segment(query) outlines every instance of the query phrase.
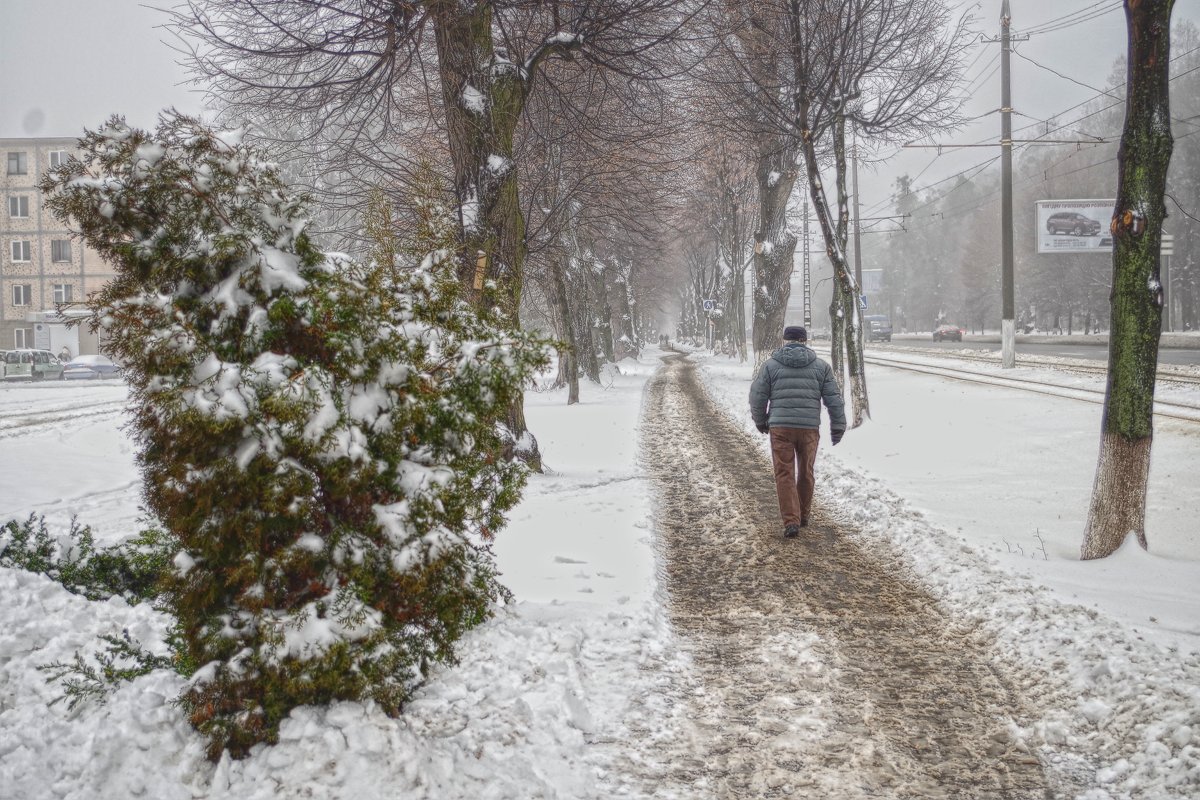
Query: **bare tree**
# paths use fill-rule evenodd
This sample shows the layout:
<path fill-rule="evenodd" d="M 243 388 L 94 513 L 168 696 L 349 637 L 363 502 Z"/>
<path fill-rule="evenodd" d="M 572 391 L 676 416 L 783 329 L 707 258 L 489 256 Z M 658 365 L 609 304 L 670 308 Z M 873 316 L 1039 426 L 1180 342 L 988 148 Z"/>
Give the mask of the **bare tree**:
<path fill-rule="evenodd" d="M 1128 32 L 1128 59 L 1126 116 L 1118 157 L 1118 189 L 1111 229 L 1114 240 L 1112 306 L 1109 364 L 1099 458 L 1082 550 L 1083 559 L 1104 558 L 1119 548 L 1131 532 L 1142 547 L 1146 548 L 1145 507 L 1153 432 L 1153 400 L 1163 308 L 1163 291 L 1159 268 L 1162 227 L 1166 214 L 1164 195 L 1173 146 L 1169 97 L 1171 0 L 1126 0 L 1125 9 Z"/>
<path fill-rule="evenodd" d="M 746 339 L 745 284 L 757 197 L 755 163 L 739 145 L 737 138 L 719 129 L 694 124 L 693 135 L 697 152 L 693 160 L 694 167 L 678 177 L 682 189 L 676 225 L 681 235 L 678 248 L 688 275 L 687 283 L 680 295 L 683 331 L 686 336 L 707 336 L 724 350 L 745 361 L 749 352 Z M 705 300 L 711 301 L 710 308 L 701 307 Z"/>
<path fill-rule="evenodd" d="M 676 103 L 665 82 L 606 80 L 600 70 L 571 61 L 548 65 L 548 91 L 533 94 L 516 159 L 523 164 L 521 190 L 525 203 L 530 258 L 526 265 L 534 313 L 551 320 L 561 344 L 557 383 L 568 386 L 568 404 L 577 401 L 579 365 L 591 380 L 598 380 L 601 361 L 637 353 L 649 322 L 641 310 L 650 274 L 662 271 L 662 230 L 674 202 L 672 175 L 680 169 Z M 608 120 L 603 126 L 591 123 L 595 119 Z"/>
<path fill-rule="evenodd" d="M 757 196 L 753 216 L 757 223 L 753 233 L 752 271 L 754 280 L 752 338 L 756 367 L 778 346 L 788 303 L 794 255 L 798 240 L 788 225 L 788 206 L 796 180 L 799 146 L 794 128 L 785 121 L 780 125 L 778 102 L 787 89 L 783 76 L 787 57 L 777 33 L 785 21 L 777 2 L 742 3 L 726 0 L 709 20 L 717 46 L 707 62 L 704 77 L 710 89 L 713 117 L 728 131 L 741 137 L 753 162 Z"/>
<path fill-rule="evenodd" d="M 427 118 L 444 125 L 460 224 L 459 279 L 478 305 L 501 310 L 511 325 L 518 326 L 527 243 L 514 152 L 518 124 L 546 62 L 573 56 L 628 76 L 654 80 L 664 73 L 656 51 L 673 39 L 687 18 L 687 5 L 669 0 L 206 0 L 188 0 L 175 14 L 175 25 L 191 49 L 194 69 L 223 101 L 252 115 L 265 109 L 279 109 L 306 140 L 333 128 L 345 151 L 371 150 L 373 144 Z M 516 403 L 507 420 L 514 442 L 528 441 L 522 404 Z M 536 466 L 539 460 L 535 444 L 524 457 Z M 422 102 L 427 106 L 427 115 L 410 113 Z"/>
<path fill-rule="evenodd" d="M 876 144 L 914 137 L 951 123 L 959 100 L 955 94 L 965 22 L 952 23 L 945 0 L 771 0 L 745 5 L 729 2 L 724 5 L 726 31 L 719 55 L 732 67 L 737 79 L 718 79 L 734 87 L 742 113 L 741 125 L 759 158 L 759 228 L 755 238 L 755 347 L 760 359 L 773 347 L 783 323 L 796 240 L 786 226 L 787 203 L 803 159 L 807 186 L 834 271 L 834 361 L 840 377 L 842 355 L 846 358 L 858 426 L 869 411 L 863 362 L 859 288 L 845 260 L 849 215 L 846 179 L 847 127 L 852 125 L 863 138 Z M 836 182 L 832 194 L 823 181 L 824 168 L 831 168 Z"/>
<path fill-rule="evenodd" d="M 862 291 L 845 259 L 849 223 L 849 195 L 847 189 L 847 123 L 852 124 L 865 137 L 882 142 L 924 134 L 951 121 L 958 101 L 954 92 L 965 23 L 950 24 L 949 10 L 943 0 L 786 0 L 791 74 L 791 107 L 782 109 L 796 129 L 808 176 L 808 188 L 837 284 L 830 316 L 836 330 L 840 325 L 854 408 L 853 428 L 861 424 L 869 409 L 863 354 L 863 333 L 858 299 Z M 835 178 L 836 217 L 821 175 L 821 141 L 828 141 Z"/>

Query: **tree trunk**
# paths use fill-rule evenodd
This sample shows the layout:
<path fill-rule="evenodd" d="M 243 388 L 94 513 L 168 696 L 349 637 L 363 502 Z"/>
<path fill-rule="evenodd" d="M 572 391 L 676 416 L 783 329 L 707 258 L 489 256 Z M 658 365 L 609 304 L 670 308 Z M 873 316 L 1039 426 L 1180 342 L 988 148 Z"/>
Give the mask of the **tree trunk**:
<path fill-rule="evenodd" d="M 611 363 L 615 360 L 612 319 L 612 308 L 609 301 L 608 268 L 600 261 L 594 260 L 586 270 L 590 286 L 589 296 L 593 304 L 591 310 L 593 336 L 597 354 L 603 353 L 605 363 Z"/>
<path fill-rule="evenodd" d="M 610 306 L 615 309 L 611 320 L 614 332 L 614 361 L 619 361 L 627 357 L 636 358 L 639 351 L 636 333 L 633 326 L 632 307 L 629 301 L 627 271 L 620 266 L 618 261 L 618 266 L 614 266 L 607 271 L 610 278 L 609 287 Z"/>
<path fill-rule="evenodd" d="M 843 338 L 844 340 L 845 330 L 840 318 L 844 315 L 844 307 L 840 282 L 834 281 L 832 289 L 832 296 L 829 310 L 831 323 L 831 336 L 830 363 L 840 391 L 844 392 L 845 374 Z"/>
<path fill-rule="evenodd" d="M 756 369 L 780 346 L 790 294 L 794 255 L 798 239 L 788 230 L 786 212 L 796 177 L 795 150 L 777 137 L 764 137 L 760 140 L 757 169 L 759 221 L 755 234 L 753 265 L 755 280 L 753 336 Z"/>
<path fill-rule="evenodd" d="M 518 329 L 524 260 L 526 255 L 525 222 L 518 200 L 517 172 L 513 158 L 514 133 L 525 103 L 526 90 L 525 77 L 515 64 L 496 58 L 492 44 L 492 4 L 440 0 L 432 5 L 440 79 L 461 224 L 461 250 L 458 275 L 467 297 L 479 308 L 498 308 L 507 326 Z M 526 430 L 522 396 L 518 396 L 506 419 L 516 447 L 515 456 L 540 472 L 540 459 L 535 440 Z M 521 450 L 522 443 L 532 443 L 533 451 Z"/>
<path fill-rule="evenodd" d="M 740 269 L 735 269 L 735 277 L 730 296 L 730 309 L 726 312 L 731 316 L 730 329 L 735 347 L 740 361 L 745 362 L 747 358 L 747 348 L 745 314 L 745 299 L 744 295 L 745 281 L 744 271 Z M 741 251 L 737 256 L 741 257 Z"/>
<path fill-rule="evenodd" d="M 1190 287 L 1185 287 L 1179 289 L 1178 294 L 1181 313 L 1181 328 L 1186 331 L 1191 330 L 1195 330 L 1197 326 L 1196 300 L 1196 296 Z"/>
<path fill-rule="evenodd" d="M 460 205 L 463 253 L 458 274 L 468 293 L 479 305 L 499 307 L 512 327 L 518 324 L 522 269 L 526 252 L 524 219 L 518 203 L 517 173 L 512 159 L 514 134 L 525 102 L 525 83 L 516 66 L 496 59 L 492 42 L 492 11 L 489 3 L 464 4 L 451 0 L 436 3 L 434 13 L 439 72 L 442 85 L 450 152 L 455 174 L 455 189 Z"/>
<path fill-rule="evenodd" d="M 584 373 L 593 383 L 600 383 L 600 362 L 597 354 L 598 350 L 593 323 L 595 317 L 590 298 L 590 288 L 587 280 L 581 280 L 581 300 L 580 308 L 576 321 L 577 336 L 579 343 L 579 349 L 577 353 L 581 361 Z"/>
<path fill-rule="evenodd" d="M 1126 117 L 1118 157 L 1118 190 L 1111 230 L 1114 241 L 1111 324 L 1107 386 L 1099 458 L 1082 550 L 1083 559 L 1103 558 L 1117 550 L 1131 532 L 1146 548 L 1145 505 L 1152 438 L 1154 392 L 1163 298 L 1158 270 L 1167 172 L 1173 147 L 1169 121 L 1169 33 L 1173 0 L 1125 0 L 1129 44 Z"/>
<path fill-rule="evenodd" d="M 579 403 L 578 365 L 576 355 L 579 349 L 573 312 L 570 304 L 565 275 L 566 268 L 559 258 L 551 258 L 551 265 L 553 284 L 552 296 L 555 307 L 555 313 L 559 326 L 558 334 L 565 346 L 559 349 L 559 377 L 568 387 L 568 405 Z"/>
<path fill-rule="evenodd" d="M 836 225 L 831 218 L 827 198 L 821 178 L 813 138 L 810 131 L 805 131 L 801 137 L 811 199 L 826 245 L 826 252 L 833 268 L 836 287 L 835 301 L 839 314 L 830 320 L 834 330 L 842 329 L 841 342 L 835 341 L 831 345 L 839 357 L 844 349 L 846 367 L 854 409 L 850 427 L 857 428 L 869 414 L 869 408 L 863 354 L 861 314 L 858 303 L 859 291 L 853 275 L 848 268 L 845 254 L 848 229 L 849 203 L 846 187 L 846 172 L 844 123 L 838 122 L 833 133 L 839 216 Z M 802 96 L 798 104 L 800 119 L 808 119 L 808 101 Z"/>

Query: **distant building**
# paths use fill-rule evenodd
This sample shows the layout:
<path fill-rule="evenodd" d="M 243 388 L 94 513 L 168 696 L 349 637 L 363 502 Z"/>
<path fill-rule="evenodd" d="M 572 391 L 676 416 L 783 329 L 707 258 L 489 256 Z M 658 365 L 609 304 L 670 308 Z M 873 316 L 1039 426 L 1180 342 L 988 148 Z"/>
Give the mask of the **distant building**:
<path fill-rule="evenodd" d="M 95 252 L 78 240 L 51 214 L 44 210 L 37 185 L 48 170 L 57 166 L 77 151 L 75 138 L 34 138 L 26 139 L 0 139 L 0 314 L 0 349 L 34 347 L 58 352 L 65 345 L 73 355 L 98 352 L 98 342 L 85 326 L 66 326 L 65 319 L 82 314 L 82 302 L 115 276 L 111 267 Z"/>

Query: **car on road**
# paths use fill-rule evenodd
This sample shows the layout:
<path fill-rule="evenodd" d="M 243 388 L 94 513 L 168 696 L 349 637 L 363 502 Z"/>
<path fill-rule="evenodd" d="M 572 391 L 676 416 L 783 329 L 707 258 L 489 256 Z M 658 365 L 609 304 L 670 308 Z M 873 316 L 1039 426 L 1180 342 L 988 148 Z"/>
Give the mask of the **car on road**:
<path fill-rule="evenodd" d="M 938 326 L 933 333 L 933 341 L 937 342 L 948 341 L 962 341 L 964 331 L 956 325 L 951 325 L 947 324 Z"/>
<path fill-rule="evenodd" d="M 864 317 L 865 332 L 868 341 L 891 341 L 893 331 L 891 323 L 887 316 L 881 315 L 868 315 Z"/>
<path fill-rule="evenodd" d="M 82 380 L 118 377 L 119 367 L 107 357 L 98 355 L 78 355 L 63 367 L 62 378 L 66 380 Z"/>
<path fill-rule="evenodd" d="M 1077 236 L 1095 236 L 1100 234 L 1102 227 L 1100 222 L 1077 212 L 1059 212 L 1049 216 L 1046 224 L 1047 232 L 1052 235 L 1067 234 Z"/>
<path fill-rule="evenodd" d="M 5 355 L 4 372 L 4 379 L 9 380 L 21 379 L 28 380 L 60 379 L 64 367 L 54 354 L 46 350 L 24 349 L 9 350 Z"/>

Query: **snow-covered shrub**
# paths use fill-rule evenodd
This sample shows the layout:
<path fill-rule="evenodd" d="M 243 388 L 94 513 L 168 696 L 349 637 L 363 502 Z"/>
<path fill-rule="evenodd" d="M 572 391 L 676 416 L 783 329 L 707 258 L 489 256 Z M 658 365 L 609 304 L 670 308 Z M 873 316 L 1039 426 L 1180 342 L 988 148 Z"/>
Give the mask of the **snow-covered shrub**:
<path fill-rule="evenodd" d="M 318 251 L 305 234 L 307 197 L 292 193 L 234 132 L 218 132 L 171 112 L 152 135 L 116 119 L 81 139 L 82 157 L 53 172 L 42 184 L 50 208 L 113 265 L 117 277 L 89 300 L 94 324 L 106 327 L 110 353 L 124 364 L 134 403 L 133 429 L 148 508 L 181 544 L 165 587 L 167 608 L 179 619 L 185 658 L 198 666 L 181 701 L 194 725 L 209 737 L 213 758 L 226 748 L 237 758 L 257 742 L 272 741 L 280 721 L 295 705 L 368 698 L 397 713 L 430 662 L 453 660 L 453 644 L 465 630 L 485 619 L 502 590 L 487 543 L 519 496 L 525 475 L 521 465 L 497 459 L 496 421 L 547 355 L 543 342 L 497 326 L 458 298 L 448 237 L 431 234 L 426 257 L 403 268 L 360 264 Z"/>
<path fill-rule="evenodd" d="M 64 542 L 50 532 L 42 516 L 32 515 L 23 522 L 11 520 L 0 527 L 0 566 L 21 569 L 45 575 L 61 584 L 70 592 L 94 600 L 120 596 L 132 605 L 157 597 L 164 577 L 171 569 L 170 559 L 178 545 L 160 530 L 147 530 L 130 540 L 114 546 L 97 548 L 90 527 L 72 520 Z"/>
<path fill-rule="evenodd" d="M 71 661 L 60 661 L 39 665 L 38 669 L 48 674 L 50 681 L 62 683 L 66 694 L 50 702 L 50 706 L 65 699 L 70 710 L 88 701 L 103 700 L 122 684 L 157 670 L 166 669 L 179 671 L 181 666 L 173 651 L 170 655 L 156 655 L 145 648 L 131 636 L 128 630 L 123 630 L 120 636 L 112 635 L 100 636 L 105 646 L 89 658 L 76 651 Z"/>

